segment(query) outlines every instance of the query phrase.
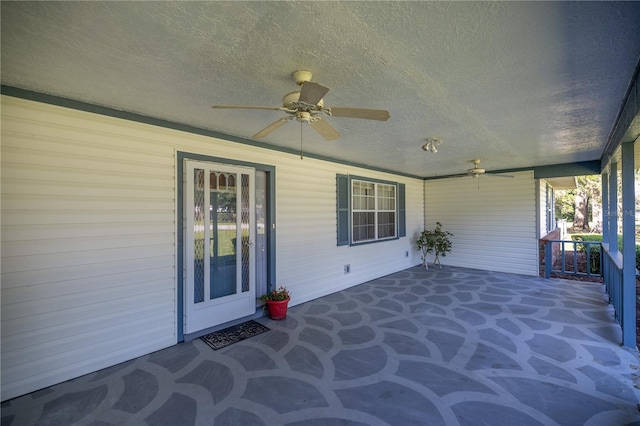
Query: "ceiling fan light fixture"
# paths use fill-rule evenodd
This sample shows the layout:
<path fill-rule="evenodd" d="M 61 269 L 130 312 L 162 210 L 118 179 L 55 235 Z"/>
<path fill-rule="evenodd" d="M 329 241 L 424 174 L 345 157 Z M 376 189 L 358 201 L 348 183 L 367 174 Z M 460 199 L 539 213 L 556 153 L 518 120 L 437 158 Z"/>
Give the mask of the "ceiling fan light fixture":
<path fill-rule="evenodd" d="M 437 146 L 442 144 L 442 142 L 439 138 L 435 137 L 430 137 L 432 138 L 428 138 L 426 143 L 422 146 L 422 149 L 427 152 L 436 153 L 438 152 Z"/>
<path fill-rule="evenodd" d="M 297 113 L 297 120 L 301 122 L 305 122 L 310 123 L 308 122 L 314 121 L 312 115 L 308 112 L 302 111 Z"/>

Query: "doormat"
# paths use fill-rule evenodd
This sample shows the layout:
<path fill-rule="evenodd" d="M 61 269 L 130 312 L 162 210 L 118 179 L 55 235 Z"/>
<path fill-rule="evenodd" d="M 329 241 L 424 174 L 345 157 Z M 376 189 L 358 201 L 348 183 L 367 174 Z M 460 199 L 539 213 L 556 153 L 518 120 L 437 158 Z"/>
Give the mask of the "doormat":
<path fill-rule="evenodd" d="M 270 330 L 269 328 L 255 321 L 252 320 L 214 332 L 201 337 L 199 338 L 214 350 L 220 349 L 232 344 L 260 334 Z"/>

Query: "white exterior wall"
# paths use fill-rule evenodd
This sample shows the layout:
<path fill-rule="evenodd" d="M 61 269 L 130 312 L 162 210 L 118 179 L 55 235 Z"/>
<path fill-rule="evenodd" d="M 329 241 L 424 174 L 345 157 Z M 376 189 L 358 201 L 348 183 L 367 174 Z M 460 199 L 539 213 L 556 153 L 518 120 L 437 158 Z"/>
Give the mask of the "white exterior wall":
<path fill-rule="evenodd" d="M 538 275 L 538 261 L 536 213 L 536 187 L 532 172 L 518 172 L 513 179 L 486 176 L 480 177 L 479 181 L 470 177 L 449 179 L 429 180 L 425 182 L 425 206 L 426 228 L 433 229 L 438 221 L 442 223 L 444 229 L 454 234 L 452 238 L 452 252 L 442 259 L 442 264 L 464 267 L 529 275 Z M 429 263 L 434 260 L 430 256 Z"/>
<path fill-rule="evenodd" d="M 287 156 L 287 167 L 276 167 L 277 183 L 277 267 L 278 285 L 283 285 L 292 291 L 292 303 L 296 304 L 338 291 L 420 263 L 419 257 L 413 246 L 411 236 L 421 228 L 423 221 L 422 205 L 423 201 L 422 181 L 305 158 L 302 162 L 298 156 Z M 407 237 L 385 242 L 352 247 L 346 246 L 336 247 L 336 177 L 338 173 L 355 175 L 400 182 L 406 185 Z M 348 275 L 344 273 L 344 267 L 349 263 L 351 271 Z M 410 257 L 404 257 L 407 251 Z"/>
<path fill-rule="evenodd" d="M 420 259 L 412 243 L 423 226 L 423 181 L 307 158 L 178 131 L 10 97 L 2 96 L 2 214 L 1 235 L 2 401 L 29 392 L 140 356 L 177 343 L 176 224 L 176 156 L 179 151 L 272 165 L 276 168 L 276 284 L 289 287 L 294 305 L 416 265 Z M 336 246 L 336 174 L 352 174 L 406 184 L 407 238 L 356 247 Z M 351 274 L 343 274 L 344 264 L 351 264 Z"/>

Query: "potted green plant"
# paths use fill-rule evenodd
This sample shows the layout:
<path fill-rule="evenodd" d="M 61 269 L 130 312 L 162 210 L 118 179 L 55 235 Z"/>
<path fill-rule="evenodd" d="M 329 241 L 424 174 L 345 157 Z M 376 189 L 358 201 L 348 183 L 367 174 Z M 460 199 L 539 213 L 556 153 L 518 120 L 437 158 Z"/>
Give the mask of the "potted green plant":
<path fill-rule="evenodd" d="M 436 222 L 436 228 L 432 230 L 425 230 L 421 233 L 419 238 L 416 242 L 418 248 L 421 252 L 422 266 L 428 269 L 427 260 L 427 255 L 431 253 L 435 253 L 434 265 L 438 264 L 441 269 L 440 256 L 444 257 L 452 250 L 452 244 L 450 238 L 453 234 L 442 229 L 442 225 L 440 222 Z"/>
<path fill-rule="evenodd" d="M 272 291 L 265 294 L 260 297 L 261 301 L 265 302 L 265 307 L 270 318 L 274 320 L 282 320 L 286 318 L 288 305 L 290 298 L 290 292 L 284 287 L 274 288 Z"/>

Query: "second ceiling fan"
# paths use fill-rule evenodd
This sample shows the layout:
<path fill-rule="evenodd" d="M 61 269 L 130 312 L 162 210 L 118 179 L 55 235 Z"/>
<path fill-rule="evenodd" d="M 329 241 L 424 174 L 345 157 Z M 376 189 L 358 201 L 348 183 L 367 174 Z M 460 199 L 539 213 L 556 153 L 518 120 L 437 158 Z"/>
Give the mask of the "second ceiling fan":
<path fill-rule="evenodd" d="M 509 175 L 503 174 L 499 172 L 488 172 L 483 168 L 478 167 L 481 161 L 482 160 L 476 159 L 469 161 L 473 164 L 473 168 L 468 169 L 466 173 L 464 173 L 448 176 L 451 177 L 460 177 L 471 176 L 474 178 L 478 178 L 483 175 L 499 177 L 508 178 L 514 178 L 514 175 Z"/>
<path fill-rule="evenodd" d="M 330 89 L 320 84 L 311 82 L 312 72 L 302 70 L 291 73 L 294 81 L 301 86 L 301 90 L 288 93 L 283 98 L 281 107 L 276 107 L 245 105 L 215 105 L 211 108 L 277 110 L 285 112 L 285 116 L 277 120 L 255 134 L 253 138 L 258 139 L 263 138 L 289 121 L 295 119 L 302 123 L 306 122 L 326 140 L 333 140 L 339 137 L 340 133 L 323 118 L 326 117 L 335 117 L 356 118 L 372 120 L 385 121 L 389 119 L 390 115 L 388 111 L 384 110 L 343 107 L 324 107 L 323 98 Z"/>

